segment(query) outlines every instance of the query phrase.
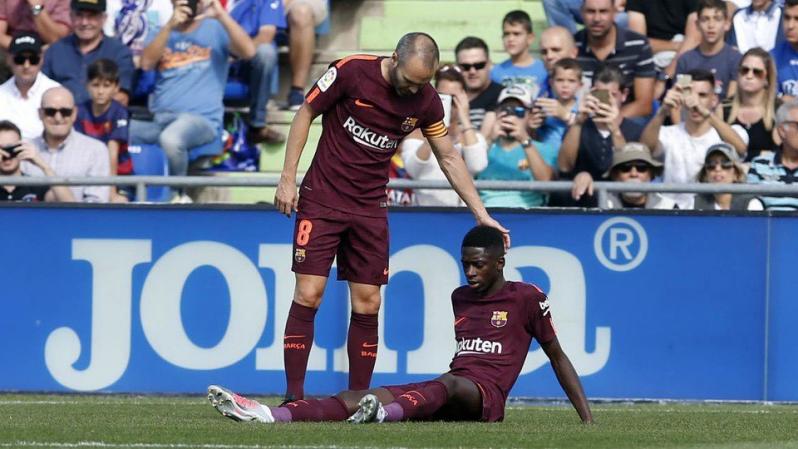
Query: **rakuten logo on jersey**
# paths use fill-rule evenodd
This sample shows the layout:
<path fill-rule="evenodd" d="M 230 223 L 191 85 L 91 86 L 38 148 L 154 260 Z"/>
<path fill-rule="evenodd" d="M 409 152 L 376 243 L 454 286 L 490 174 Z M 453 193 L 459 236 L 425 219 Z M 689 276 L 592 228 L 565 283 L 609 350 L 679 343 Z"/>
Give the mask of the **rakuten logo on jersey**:
<path fill-rule="evenodd" d="M 472 354 L 502 354 L 502 344 L 498 342 L 494 342 L 478 338 L 472 339 L 462 338 L 457 341 L 456 356 Z"/>
<path fill-rule="evenodd" d="M 356 142 L 379 151 L 388 151 L 396 149 L 398 146 L 398 140 L 391 139 L 387 136 L 378 134 L 372 130 L 358 123 L 351 117 L 348 117 L 343 126 L 353 137 Z"/>

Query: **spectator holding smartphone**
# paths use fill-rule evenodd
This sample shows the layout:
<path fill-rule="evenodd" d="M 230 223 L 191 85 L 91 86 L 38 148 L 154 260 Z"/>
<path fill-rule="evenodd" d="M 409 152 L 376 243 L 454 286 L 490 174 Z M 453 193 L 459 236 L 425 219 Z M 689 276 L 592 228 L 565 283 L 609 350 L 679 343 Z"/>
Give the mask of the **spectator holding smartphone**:
<path fill-rule="evenodd" d="M 498 114 L 492 135 L 497 136 L 488 150 L 488 163 L 486 168 L 477 174 L 476 180 L 509 180 L 522 181 L 529 180 L 548 181 L 554 178 L 553 166 L 557 156 L 556 148 L 538 141 L 533 140 L 527 130 L 527 126 L 533 102 L 532 91 L 527 85 L 513 85 L 503 89 L 499 97 Z M 537 207 L 545 205 L 546 197 L 540 193 L 529 191 L 500 191 L 482 190 L 480 195 L 484 204 L 488 207 Z"/>
<path fill-rule="evenodd" d="M 580 99 L 577 112 L 571 125 L 565 135 L 557 159 L 557 164 L 561 177 L 575 180 L 574 188 L 570 195 L 560 194 L 551 196 L 555 205 L 566 206 L 595 207 L 598 203 L 586 189 L 585 179 L 599 179 L 611 166 L 614 152 L 624 147 L 627 142 L 638 141 L 642 132 L 643 126 L 622 116 L 620 110 L 626 99 L 629 90 L 626 86 L 624 76 L 620 69 L 613 65 L 606 65 L 595 74 L 592 92 Z"/>
<path fill-rule="evenodd" d="M 52 169 L 38 154 L 37 150 L 31 143 L 22 141 L 21 131 L 15 124 L 7 120 L 0 120 L 0 176 L 26 176 L 22 173 L 21 166 L 24 160 L 40 169 L 45 176 L 56 176 Z M 65 186 L 51 186 L 4 185 L 0 177 L 0 201 L 15 201 L 30 202 L 47 201 L 74 202 L 75 200 L 69 188 Z"/>

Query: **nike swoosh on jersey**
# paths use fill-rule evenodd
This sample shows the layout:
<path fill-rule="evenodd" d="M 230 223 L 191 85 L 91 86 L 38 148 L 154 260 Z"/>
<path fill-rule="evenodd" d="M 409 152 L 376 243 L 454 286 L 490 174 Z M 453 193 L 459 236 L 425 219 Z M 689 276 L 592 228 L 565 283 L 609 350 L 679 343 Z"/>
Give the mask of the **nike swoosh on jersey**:
<path fill-rule="evenodd" d="M 465 320 L 466 320 L 467 317 L 460 317 L 455 320 L 454 324 L 455 328 L 457 326 Z"/>
<path fill-rule="evenodd" d="M 373 108 L 374 106 L 370 104 L 363 102 L 359 99 L 356 99 L 355 101 L 355 105 L 360 107 Z"/>

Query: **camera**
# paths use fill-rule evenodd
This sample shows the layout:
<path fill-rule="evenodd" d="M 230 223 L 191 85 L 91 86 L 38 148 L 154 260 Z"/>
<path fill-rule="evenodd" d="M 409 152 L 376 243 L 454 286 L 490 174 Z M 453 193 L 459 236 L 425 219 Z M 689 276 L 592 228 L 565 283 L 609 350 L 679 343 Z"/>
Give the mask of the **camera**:
<path fill-rule="evenodd" d="M 19 148 L 21 146 L 21 143 L 10 145 L 4 146 L 0 146 L 0 149 L 4 150 L 9 156 L 3 156 L 2 160 L 9 160 L 15 158 L 18 154 L 22 152 L 23 150 Z"/>

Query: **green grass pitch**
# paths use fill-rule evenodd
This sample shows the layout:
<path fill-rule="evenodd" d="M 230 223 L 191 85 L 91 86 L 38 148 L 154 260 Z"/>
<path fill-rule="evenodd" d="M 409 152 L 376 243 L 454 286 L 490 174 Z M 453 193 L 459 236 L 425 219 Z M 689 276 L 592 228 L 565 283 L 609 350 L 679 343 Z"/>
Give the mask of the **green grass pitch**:
<path fill-rule="evenodd" d="M 581 425 L 571 406 L 509 406 L 504 423 L 403 423 L 355 426 L 344 423 L 303 423 L 266 425 L 236 423 L 219 415 L 203 397 L 44 395 L 1 394 L 0 399 L 0 448 L 23 448 L 197 448 L 218 449 L 291 448 L 633 448 L 763 448 L 798 448 L 798 405 L 724 404 L 593 404 L 592 408 L 597 424 L 588 426 Z M 264 403 L 275 404 L 277 398 L 267 398 Z"/>

